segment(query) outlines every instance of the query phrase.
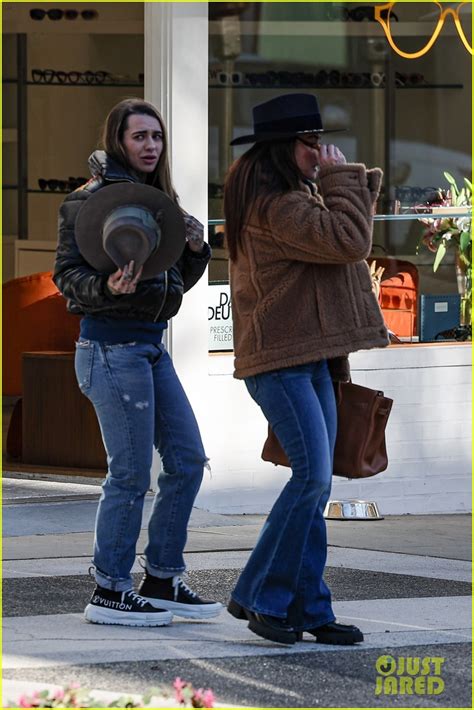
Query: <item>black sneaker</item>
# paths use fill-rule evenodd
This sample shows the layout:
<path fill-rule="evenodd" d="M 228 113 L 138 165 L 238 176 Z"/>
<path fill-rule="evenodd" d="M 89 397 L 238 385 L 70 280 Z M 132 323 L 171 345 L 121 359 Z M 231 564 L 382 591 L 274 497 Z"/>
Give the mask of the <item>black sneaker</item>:
<path fill-rule="evenodd" d="M 156 577 L 146 571 L 139 588 L 139 594 L 154 607 L 168 610 L 178 616 L 194 619 L 208 619 L 216 616 L 221 612 L 223 607 L 221 603 L 201 599 L 195 592 L 191 590 L 179 576 L 163 579 Z"/>
<path fill-rule="evenodd" d="M 131 626 L 163 626 L 169 624 L 172 620 L 172 612 L 150 605 L 143 597 L 131 590 L 121 592 L 113 591 L 97 586 L 93 593 L 90 601 L 85 610 L 85 618 L 88 622 L 100 624 L 111 624 Z"/>

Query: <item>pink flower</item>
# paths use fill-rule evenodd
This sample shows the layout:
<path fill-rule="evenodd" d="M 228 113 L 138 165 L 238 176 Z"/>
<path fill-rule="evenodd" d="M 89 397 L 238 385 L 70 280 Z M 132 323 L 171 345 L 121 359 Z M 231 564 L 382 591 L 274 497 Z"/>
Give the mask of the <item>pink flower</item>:
<path fill-rule="evenodd" d="M 193 692 L 191 699 L 191 704 L 193 708 L 200 708 L 204 707 L 203 694 L 203 689 L 201 688 L 194 691 Z"/>
<path fill-rule="evenodd" d="M 204 707 L 207 708 L 212 708 L 214 707 L 215 697 L 213 691 L 210 689 L 208 689 L 204 691 L 203 695 Z"/>
<path fill-rule="evenodd" d="M 21 695 L 18 700 L 18 706 L 21 707 L 33 707 L 31 703 L 31 699 L 27 696 L 25 695 Z"/>
<path fill-rule="evenodd" d="M 175 698 L 179 704 L 186 707 L 189 705 L 194 708 L 213 708 L 215 699 L 213 692 L 209 689 L 205 690 L 202 688 L 195 690 L 191 684 L 182 680 L 180 677 L 176 677 L 172 687 L 175 689 Z"/>
<path fill-rule="evenodd" d="M 176 677 L 174 683 L 173 681 L 173 686 L 175 690 L 175 697 L 177 702 L 182 705 L 186 705 L 186 702 L 182 692 L 184 688 L 188 685 L 178 677 Z"/>
<path fill-rule="evenodd" d="M 187 685 L 186 682 L 182 681 L 180 677 L 176 677 L 174 682 L 173 683 L 173 687 L 176 689 L 174 690 L 180 691 Z"/>

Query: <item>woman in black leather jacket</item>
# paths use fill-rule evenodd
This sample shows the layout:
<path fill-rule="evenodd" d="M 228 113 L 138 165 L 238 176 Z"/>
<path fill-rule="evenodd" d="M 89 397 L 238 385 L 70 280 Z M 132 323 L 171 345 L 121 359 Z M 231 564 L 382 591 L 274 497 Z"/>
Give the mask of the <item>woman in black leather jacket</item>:
<path fill-rule="evenodd" d="M 207 460 L 194 414 L 168 354 L 161 341 L 169 319 L 178 313 L 183 296 L 201 277 L 210 258 L 210 249 L 203 239 L 203 227 L 195 218 L 183 212 L 186 225 L 186 245 L 178 261 L 164 273 L 150 279 L 140 280 L 142 268 L 135 272 L 133 260 L 111 274 L 97 272 L 82 256 L 75 239 L 76 218 L 85 200 L 102 187 L 118 182 L 144 183 L 159 188 L 178 205 L 169 170 L 167 137 L 162 117 L 153 105 L 138 99 L 127 99 L 116 105 L 106 119 L 103 140 L 105 151 L 95 151 L 89 161 L 92 174 L 91 180 L 66 198 L 60 209 L 58 246 L 53 280 L 68 302 L 68 310 L 82 316 L 80 336 L 76 346 L 76 373 L 81 390 L 93 403 L 100 425 L 108 460 L 108 472 L 97 512 L 93 560 L 97 586 L 85 611 L 85 620 L 96 623 L 142 626 L 158 626 L 170 623 L 173 614 L 189 618 L 207 618 L 220 614 L 221 604 L 201 599 L 183 582 L 181 575 L 185 568 L 183 552 L 192 505 L 199 489 Z M 148 528 L 148 543 L 145 550 L 145 573 L 138 592 L 134 593 L 131 575 L 142 518 L 144 498 L 150 484 L 150 472 L 154 447 L 158 450 L 163 463 Z"/>

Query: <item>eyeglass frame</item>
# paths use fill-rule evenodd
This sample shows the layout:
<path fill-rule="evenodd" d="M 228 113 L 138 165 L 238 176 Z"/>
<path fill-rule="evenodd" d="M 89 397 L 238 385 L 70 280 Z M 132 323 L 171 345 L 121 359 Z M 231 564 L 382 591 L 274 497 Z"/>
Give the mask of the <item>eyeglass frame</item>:
<path fill-rule="evenodd" d="M 63 193 L 66 189 L 69 181 L 57 179 L 52 179 L 38 178 L 38 185 L 41 191 L 54 191 L 58 190 Z"/>
<path fill-rule="evenodd" d="M 227 86 L 234 85 L 239 85 L 243 83 L 243 76 L 242 72 L 235 71 L 231 72 L 219 71 L 217 76 L 220 85 Z"/>
<path fill-rule="evenodd" d="M 459 17 L 459 11 L 462 6 L 469 3 L 466 1 L 462 2 L 455 8 L 448 7 L 444 9 L 441 3 L 436 0 L 432 0 L 432 4 L 436 4 L 439 8 L 440 14 L 438 22 L 430 39 L 426 45 L 419 51 L 412 53 L 408 53 L 398 48 L 392 36 L 390 28 L 390 12 L 393 6 L 397 4 L 396 2 L 389 2 L 382 5 L 378 5 L 374 7 L 374 15 L 375 19 L 382 27 L 390 45 L 395 52 L 406 59 L 414 59 L 422 56 L 429 51 L 436 41 L 440 33 L 448 15 L 452 15 L 457 30 L 462 42 L 467 50 L 474 55 L 473 49 L 469 44 L 461 24 Z M 382 12 L 386 12 L 386 18 L 382 17 Z"/>
<path fill-rule="evenodd" d="M 52 21 L 58 21 L 64 19 L 71 21 L 76 19 L 80 16 L 83 19 L 87 21 L 93 20 L 98 18 L 98 11 L 91 9 L 78 10 L 72 9 L 63 10 L 58 8 L 52 8 L 45 10 L 42 8 L 32 8 L 30 11 L 30 18 L 35 21 L 42 21 L 46 17 Z M 37 14 L 35 17 L 33 13 Z"/>
<path fill-rule="evenodd" d="M 314 143 L 309 142 L 303 138 L 298 134 L 296 137 L 296 141 L 297 140 L 306 146 L 314 150 L 319 150 L 319 149 L 321 145 L 321 139 L 319 135 L 316 136 L 318 142 Z"/>
<path fill-rule="evenodd" d="M 51 84 L 56 82 L 61 85 L 67 84 L 71 84 L 75 85 L 83 82 L 87 85 L 100 85 L 106 83 L 110 76 L 110 72 L 102 71 L 93 72 L 89 70 L 83 72 L 75 71 L 71 71 L 67 72 L 62 70 L 44 69 L 32 69 L 31 73 L 33 83 L 38 84 Z"/>
<path fill-rule="evenodd" d="M 70 176 L 67 180 L 61 179 L 53 179 L 39 178 L 37 182 L 39 187 L 42 192 L 47 191 L 53 192 L 57 190 L 61 192 L 67 191 L 73 191 L 87 182 L 89 178 L 80 176 L 78 177 L 74 177 Z"/>
<path fill-rule="evenodd" d="M 340 20 L 347 21 L 362 22 L 366 20 L 371 21 L 375 21 L 374 12 L 374 7 L 370 5 L 362 5 L 352 9 L 345 8 L 345 5 L 332 3 L 332 6 L 325 11 L 327 19 L 331 20 Z M 399 19 L 395 16 L 396 22 Z"/>

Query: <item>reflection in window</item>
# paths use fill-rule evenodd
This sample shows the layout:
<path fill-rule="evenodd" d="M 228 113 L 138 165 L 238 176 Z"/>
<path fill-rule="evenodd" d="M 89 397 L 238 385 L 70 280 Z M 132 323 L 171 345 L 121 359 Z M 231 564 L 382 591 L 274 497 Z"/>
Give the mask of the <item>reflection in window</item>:
<path fill-rule="evenodd" d="M 374 8 L 377 3 L 210 3 L 209 44 L 209 217 L 214 220 L 222 218 L 222 185 L 229 166 L 248 146 L 229 147 L 232 138 L 251 132 L 251 112 L 254 105 L 287 91 L 315 92 L 321 105 L 323 123 L 349 129 L 337 136 L 337 143 L 350 161 L 380 166 L 384 171 L 384 183 L 378 206 L 378 213 L 403 212 L 418 206 L 435 204 L 440 190 L 449 188 L 443 172 L 451 173 L 460 185 L 471 172 L 470 117 L 471 113 L 471 56 L 461 41 L 452 17 L 448 17 L 436 41 L 427 53 L 413 60 L 403 58 L 392 49 L 381 25 L 375 18 Z M 455 293 L 457 289 L 454 266 L 454 254 L 447 255 L 437 272 L 433 273 L 433 254 L 418 248 L 424 226 L 417 221 L 387 222 L 376 222 L 374 237 L 378 257 L 405 257 L 418 267 L 420 293 Z M 439 18 L 439 3 L 395 3 L 390 13 L 390 26 L 399 46 L 408 52 L 414 52 L 426 45 Z M 222 280 L 227 272 L 222 226 L 210 227 L 210 240 L 215 246 L 209 280 Z M 462 9 L 463 20 L 472 19 L 472 6 L 467 2 Z"/>

